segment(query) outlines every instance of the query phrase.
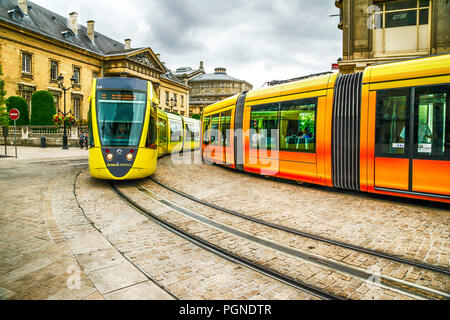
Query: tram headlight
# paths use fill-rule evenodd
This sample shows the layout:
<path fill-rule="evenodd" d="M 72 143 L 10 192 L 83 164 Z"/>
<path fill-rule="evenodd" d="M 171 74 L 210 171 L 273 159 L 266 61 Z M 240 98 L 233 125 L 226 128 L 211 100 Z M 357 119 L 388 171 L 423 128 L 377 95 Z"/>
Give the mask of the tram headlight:
<path fill-rule="evenodd" d="M 133 158 L 133 154 L 132 153 L 128 153 L 126 157 L 128 161 L 131 161 Z"/>
<path fill-rule="evenodd" d="M 113 154 L 109 153 L 106 155 L 107 160 L 110 161 L 113 159 Z"/>

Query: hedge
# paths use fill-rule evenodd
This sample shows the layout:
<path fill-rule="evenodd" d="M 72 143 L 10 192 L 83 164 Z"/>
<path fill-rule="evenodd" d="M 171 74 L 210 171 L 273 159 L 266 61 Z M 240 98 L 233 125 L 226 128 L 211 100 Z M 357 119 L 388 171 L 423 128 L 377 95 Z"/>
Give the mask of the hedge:
<path fill-rule="evenodd" d="M 20 115 L 19 119 L 16 122 L 17 125 L 28 125 L 29 123 L 29 116 L 28 105 L 27 101 L 23 98 L 18 96 L 10 96 L 6 101 L 6 105 L 8 113 L 12 108 L 19 109 Z M 14 124 L 14 121 L 10 120 L 9 122 L 11 126 L 12 125 Z"/>
<path fill-rule="evenodd" d="M 41 91 L 37 91 L 32 95 L 31 102 L 31 116 L 30 125 L 53 125 L 52 117 L 56 114 L 56 110 L 53 97 L 51 93 L 42 89 Z"/>

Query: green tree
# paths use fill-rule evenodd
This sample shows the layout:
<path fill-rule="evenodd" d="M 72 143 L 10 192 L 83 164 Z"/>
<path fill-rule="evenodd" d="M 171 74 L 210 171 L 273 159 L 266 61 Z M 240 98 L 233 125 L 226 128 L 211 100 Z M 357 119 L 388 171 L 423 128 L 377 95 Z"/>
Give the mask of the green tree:
<path fill-rule="evenodd" d="M 9 120 L 8 112 L 7 111 L 5 107 L 5 100 L 6 92 L 4 89 L 4 80 L 2 79 L 0 79 L 0 126 L 8 126 Z M 0 76 L 3 76 L 2 70 L 2 66 L 0 64 Z"/>
<path fill-rule="evenodd" d="M 31 102 L 31 116 L 30 125 L 53 125 L 52 118 L 56 114 L 56 110 L 53 97 L 50 92 L 44 90 L 37 91 L 32 95 Z"/>
<path fill-rule="evenodd" d="M 20 111 L 20 115 L 19 119 L 16 122 L 17 125 L 28 125 L 29 123 L 29 116 L 28 105 L 27 101 L 23 98 L 18 96 L 10 96 L 6 101 L 6 106 L 8 111 L 14 108 Z M 12 125 L 14 121 L 10 120 L 10 125 Z"/>
<path fill-rule="evenodd" d="M 193 114 L 191 117 L 191 118 L 200 120 L 201 119 L 201 115 L 199 114 Z"/>

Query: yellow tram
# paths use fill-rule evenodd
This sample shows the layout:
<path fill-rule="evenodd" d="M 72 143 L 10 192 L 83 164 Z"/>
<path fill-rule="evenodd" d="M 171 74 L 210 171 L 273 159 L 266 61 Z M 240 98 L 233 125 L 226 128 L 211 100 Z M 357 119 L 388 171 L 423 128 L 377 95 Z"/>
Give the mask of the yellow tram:
<path fill-rule="evenodd" d="M 200 125 L 198 120 L 188 118 L 158 110 L 158 99 L 150 81 L 128 78 L 101 78 L 93 80 L 88 117 L 89 137 L 89 169 L 92 176 L 99 179 L 122 180 L 143 178 L 153 174 L 156 170 L 157 158 L 170 153 L 194 150 L 199 147 Z"/>

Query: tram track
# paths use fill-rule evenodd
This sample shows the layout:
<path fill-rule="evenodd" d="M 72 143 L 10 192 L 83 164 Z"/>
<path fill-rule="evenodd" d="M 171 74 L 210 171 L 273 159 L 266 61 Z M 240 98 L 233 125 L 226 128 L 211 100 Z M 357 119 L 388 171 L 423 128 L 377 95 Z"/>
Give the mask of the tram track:
<path fill-rule="evenodd" d="M 357 268 L 325 258 L 272 241 L 255 236 L 248 232 L 239 231 L 238 229 L 220 223 L 176 204 L 153 193 L 144 187 L 135 185 L 136 190 L 155 201 L 192 219 L 216 229 L 264 246 L 284 255 L 288 255 L 315 265 L 323 267 L 358 278 L 363 282 L 372 277 L 374 275 L 360 268 Z M 386 289 L 390 289 L 417 299 L 433 299 L 444 300 L 450 297 L 447 293 L 436 290 L 383 275 L 377 278 L 379 286 Z M 146 210 L 133 201 L 133 207 L 138 207 L 144 211 Z M 240 257 L 239 259 L 243 259 L 248 263 L 252 263 L 254 268 L 254 263 L 244 258 Z M 218 249 L 218 245 L 213 245 L 214 249 Z M 267 267 L 263 267 L 265 272 L 267 272 Z M 200 239 L 204 245 L 205 240 Z M 229 254 L 230 250 L 224 250 Z M 288 276 L 290 281 L 294 280 Z M 237 254 L 230 253 L 234 256 Z M 324 290 L 319 288 L 322 292 Z"/>
<path fill-rule="evenodd" d="M 207 241 L 186 231 L 172 223 L 166 221 L 143 207 L 120 190 L 116 183 L 110 181 L 110 185 L 118 197 L 135 210 L 169 231 L 194 244 L 209 252 L 213 253 L 227 260 L 232 261 L 288 285 L 293 287 L 301 291 L 306 292 L 321 299 L 330 300 L 342 300 L 343 298 L 315 287 L 299 281 L 287 276 L 233 253 Z"/>
<path fill-rule="evenodd" d="M 304 250 L 296 250 L 289 247 L 291 246 L 280 246 L 276 243 L 247 236 L 247 238 L 254 242 L 262 243 L 268 247 L 279 249 L 286 253 L 321 265 L 326 266 L 363 279 L 369 278 L 373 276 L 371 272 L 362 268 L 349 266 L 343 263 L 338 260 L 320 257 L 316 254 L 311 254 Z M 439 288 L 424 286 L 398 278 L 397 276 L 379 275 L 378 279 L 382 285 L 428 299 L 448 300 L 450 297 L 446 289 Z M 387 260 L 395 263 L 417 268 L 421 265 L 415 262 L 409 263 L 407 261 L 403 262 L 404 259 L 387 259 L 383 253 L 377 253 L 377 255 L 373 255 L 365 250 L 355 250 L 346 246 L 339 246 L 339 242 L 335 243 L 332 241 L 326 241 L 326 244 L 340 247 L 349 250 L 355 251 L 356 253 Z M 233 215 L 248 221 L 261 224 L 266 227 L 271 228 L 272 224 L 265 221 L 260 222 L 260 220 L 232 211 Z M 187 199 L 199 203 L 204 206 L 223 212 L 222 208 L 195 198 L 188 195 Z M 169 187 L 152 179 L 157 185 L 177 194 L 182 197 L 186 198 L 184 193 Z M 162 198 L 162 203 L 171 207 L 176 210 L 184 212 L 189 212 L 183 208 Z M 304 237 L 303 233 L 296 230 L 293 232 L 288 228 L 285 230 L 276 226 L 278 230 L 296 236 Z M 136 188 L 140 191 L 147 194 L 147 196 L 152 197 L 151 192 L 144 187 L 138 185 Z M 224 226 L 221 230 L 241 236 L 238 232 L 230 231 L 228 226 Z M 429 271 L 427 272 L 438 272 L 435 270 L 429 270 L 430 268 L 421 268 Z M 210 222 L 213 227 L 217 227 L 217 223 Z M 313 237 L 305 237 L 309 239 L 318 240 Z M 435 269 L 432 265 L 431 269 Z M 439 267 L 437 271 L 441 271 Z"/>
<path fill-rule="evenodd" d="M 429 264 L 403 258 L 384 252 L 339 241 L 313 234 L 298 230 L 285 226 L 260 219 L 232 210 L 222 207 L 216 205 L 197 198 L 167 185 L 158 180 L 153 177 L 149 177 L 150 180 L 162 187 L 183 197 L 203 205 L 228 214 L 275 229 L 280 230 L 295 235 L 340 247 L 348 249 L 356 252 L 363 253 L 373 256 L 423 269 L 442 274 L 446 276 L 450 276 L 450 270 Z"/>

